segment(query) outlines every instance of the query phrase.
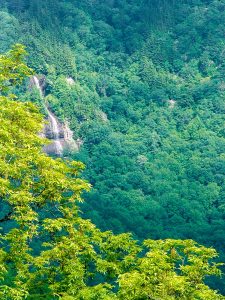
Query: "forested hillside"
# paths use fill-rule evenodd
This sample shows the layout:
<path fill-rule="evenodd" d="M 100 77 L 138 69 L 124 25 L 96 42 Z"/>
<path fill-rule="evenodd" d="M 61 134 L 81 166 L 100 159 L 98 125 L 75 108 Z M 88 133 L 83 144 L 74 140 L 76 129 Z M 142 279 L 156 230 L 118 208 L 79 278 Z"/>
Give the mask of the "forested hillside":
<path fill-rule="evenodd" d="M 16 86 L 20 86 L 25 78 L 34 72 L 24 62 L 25 51 L 23 45 L 15 44 L 10 51 L 0 57 L 0 176 L 1 217 L 0 221 L 3 225 L 0 237 L 0 298 L 6 300 L 113 300 L 145 300 L 149 299 L 174 300 L 221 300 L 225 298 L 205 283 L 206 278 L 214 276 L 221 276 L 221 263 L 216 263 L 215 259 L 218 255 L 215 249 L 202 246 L 191 240 L 177 240 L 173 239 L 157 240 L 148 239 L 143 242 L 134 240 L 130 233 L 114 234 L 110 231 L 102 232 L 91 222 L 80 217 L 78 203 L 82 202 L 81 193 L 90 189 L 90 184 L 80 178 L 80 171 L 84 168 L 83 163 L 60 158 L 56 159 L 52 158 L 43 151 L 43 146 L 49 141 L 40 135 L 44 128 L 44 120 L 37 106 L 28 101 L 22 104 L 12 91 Z"/>
<path fill-rule="evenodd" d="M 160 238 L 193 239 L 206 246 L 212 246 L 221 252 L 221 257 L 224 261 L 225 237 L 225 131 L 224 126 L 225 100 L 225 45 L 224 41 L 225 23 L 225 0 L 220 0 L 157 0 L 82 0 L 2 0 L 0 4 L 0 51 L 5 53 L 15 41 L 26 45 L 29 54 L 27 62 L 32 67 L 39 78 L 45 78 L 45 100 L 60 121 L 68 120 L 75 137 L 83 142 L 79 152 L 66 152 L 65 156 L 82 162 L 87 166 L 82 176 L 92 184 L 90 193 L 84 193 L 85 202 L 81 206 L 83 212 L 82 216 L 91 220 L 103 230 L 112 230 L 116 233 L 133 232 L 137 238 Z M 44 112 L 43 100 L 35 89 L 30 89 L 28 79 L 26 84 L 14 91 L 22 101 L 31 100 L 39 105 Z"/>

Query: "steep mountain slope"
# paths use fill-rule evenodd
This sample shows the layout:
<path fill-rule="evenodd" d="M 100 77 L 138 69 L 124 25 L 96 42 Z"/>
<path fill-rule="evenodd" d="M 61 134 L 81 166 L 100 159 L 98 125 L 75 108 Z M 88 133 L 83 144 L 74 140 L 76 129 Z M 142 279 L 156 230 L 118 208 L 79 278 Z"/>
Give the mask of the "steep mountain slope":
<path fill-rule="evenodd" d="M 6 0 L 1 5 L 1 52 L 5 50 L 13 41 L 20 41 L 26 45 L 30 54 L 29 63 L 37 73 L 47 77 L 46 98 L 51 108 L 60 120 L 68 120 L 76 138 L 82 139 L 83 145 L 79 153 L 66 153 L 71 157 L 83 161 L 86 165 L 86 170 L 83 175 L 94 185 L 91 193 L 85 195 L 86 202 L 83 207 L 85 217 L 90 218 L 102 229 L 111 229 L 115 232 L 132 231 L 140 238 L 163 238 L 167 237 L 180 238 L 192 238 L 204 244 L 223 250 L 225 245 L 224 231 L 225 227 L 225 161 L 224 100 L 225 92 L 224 75 L 225 47 L 224 43 L 225 19 L 225 1 L 212 0 L 202 1 L 136 1 L 132 0 L 110 1 L 91 0 L 81 1 L 21 1 Z M 23 99 L 32 99 L 42 105 L 38 93 L 28 91 Z M 73 84 L 68 83 L 69 78 L 73 78 Z"/>

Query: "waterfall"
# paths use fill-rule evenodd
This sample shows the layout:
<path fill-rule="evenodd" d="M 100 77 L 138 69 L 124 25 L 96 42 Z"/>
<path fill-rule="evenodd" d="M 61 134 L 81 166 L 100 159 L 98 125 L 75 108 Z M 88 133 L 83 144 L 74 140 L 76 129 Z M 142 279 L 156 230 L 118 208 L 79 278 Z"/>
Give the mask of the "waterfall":
<path fill-rule="evenodd" d="M 54 139 L 58 140 L 59 138 L 59 131 L 60 133 L 59 129 L 58 124 L 55 117 L 54 116 L 46 107 L 47 110 L 51 125 L 53 136 Z"/>
<path fill-rule="evenodd" d="M 63 152 L 63 148 L 61 143 L 60 140 L 60 129 L 57 121 L 54 115 L 50 112 L 48 108 L 46 106 L 46 109 L 48 113 L 49 118 L 52 132 L 53 136 L 54 142 L 56 153 L 56 154 L 61 156 Z"/>
<path fill-rule="evenodd" d="M 44 98 L 44 94 L 41 85 L 40 87 L 39 79 L 35 76 L 32 77 L 32 78 L 35 86 L 38 90 L 40 94 L 41 98 Z"/>
<path fill-rule="evenodd" d="M 62 156 L 63 154 L 63 147 L 60 140 L 60 130 L 59 123 L 54 115 L 50 111 L 45 103 L 44 104 L 45 108 L 47 112 L 50 125 L 51 129 L 52 137 L 53 141 L 52 145 L 54 149 L 54 153 L 59 156 Z M 44 93 L 39 80 L 37 77 L 38 76 L 33 76 L 31 80 L 31 82 L 38 90 L 42 99 L 44 99 Z"/>
<path fill-rule="evenodd" d="M 44 146 L 43 149 L 47 154 L 53 154 L 59 156 L 63 156 L 64 149 L 74 152 L 78 152 L 83 142 L 81 139 L 74 140 L 73 136 L 73 132 L 70 128 L 67 119 L 64 123 L 60 123 L 55 115 L 53 114 L 44 100 L 45 100 L 44 85 L 45 79 L 43 76 L 40 80 L 37 76 L 33 76 L 30 80 L 30 88 L 34 88 L 34 87 L 38 90 L 48 117 L 49 122 L 45 126 L 44 131 L 39 134 L 43 137 L 46 137 L 52 141 L 52 143 Z M 67 78 L 67 82 L 71 85 L 76 82 L 71 78 Z"/>

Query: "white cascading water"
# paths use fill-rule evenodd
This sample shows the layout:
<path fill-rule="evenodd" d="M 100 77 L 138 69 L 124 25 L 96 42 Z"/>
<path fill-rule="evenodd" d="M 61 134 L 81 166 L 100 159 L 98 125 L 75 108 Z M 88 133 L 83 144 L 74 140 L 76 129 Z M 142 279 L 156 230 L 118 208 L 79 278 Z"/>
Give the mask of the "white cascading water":
<path fill-rule="evenodd" d="M 38 78 L 35 76 L 33 76 L 33 80 L 35 85 L 39 92 L 42 99 L 44 96 L 43 91 L 40 85 Z"/>
<path fill-rule="evenodd" d="M 50 122 L 53 135 L 54 142 L 55 144 L 56 154 L 58 155 L 62 155 L 63 151 L 63 148 L 60 141 L 60 132 L 57 120 L 56 119 L 53 114 L 49 111 L 47 107 L 46 106 L 46 110 L 47 110 Z"/>
<path fill-rule="evenodd" d="M 63 148 L 60 139 L 60 131 L 58 123 L 55 117 L 49 110 L 45 104 L 45 108 L 48 114 L 49 120 L 50 120 L 50 124 L 53 135 L 55 149 L 55 153 L 60 156 L 63 154 Z M 33 76 L 33 80 L 36 87 L 39 91 L 41 98 L 44 98 L 44 94 L 39 82 L 39 79 L 35 76 Z"/>

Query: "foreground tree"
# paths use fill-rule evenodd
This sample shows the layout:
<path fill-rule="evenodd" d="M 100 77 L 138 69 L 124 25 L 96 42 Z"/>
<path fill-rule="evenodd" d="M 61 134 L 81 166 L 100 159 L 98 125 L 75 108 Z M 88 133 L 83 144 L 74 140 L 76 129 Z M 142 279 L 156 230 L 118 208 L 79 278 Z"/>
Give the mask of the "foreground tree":
<path fill-rule="evenodd" d="M 204 284 L 205 277 L 211 275 L 221 275 L 217 265 L 211 261 L 217 255 L 216 251 L 197 245 L 194 241 L 169 240 L 161 241 L 146 240 L 141 247 L 129 234 L 114 235 L 110 232 L 100 232 L 90 221 L 80 218 L 77 204 L 81 199 L 81 193 L 90 189 L 90 185 L 79 177 L 79 173 L 83 168 L 82 163 L 50 158 L 43 153 L 42 148 L 45 141 L 37 135 L 42 129 L 43 120 L 36 107 L 30 103 L 15 102 L 15 97 L 10 92 L 10 88 L 21 82 L 31 71 L 23 62 L 24 50 L 22 46 L 16 45 L 10 52 L 0 58 L 0 121 L 0 190 L 1 204 L 4 208 L 0 221 L 3 227 L 1 238 L 0 261 L 0 297 L 5 300 L 36 299 L 62 299 L 66 300 L 79 299 L 160 299 L 164 300 L 175 299 L 225 299 L 214 291 Z"/>

